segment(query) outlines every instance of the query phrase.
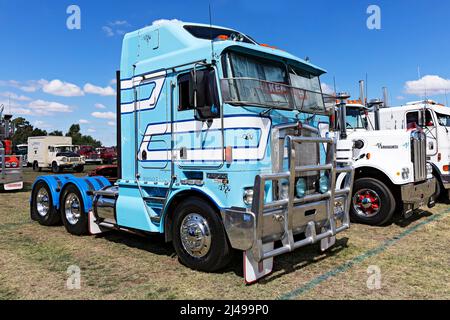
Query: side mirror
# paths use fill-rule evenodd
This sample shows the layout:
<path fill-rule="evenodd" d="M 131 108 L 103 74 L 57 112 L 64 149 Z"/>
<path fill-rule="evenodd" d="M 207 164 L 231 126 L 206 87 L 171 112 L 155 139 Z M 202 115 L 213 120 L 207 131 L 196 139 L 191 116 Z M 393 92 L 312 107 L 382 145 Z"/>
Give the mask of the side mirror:
<path fill-rule="evenodd" d="M 192 70 L 190 74 L 189 81 L 189 104 L 195 108 L 202 108 L 206 106 L 207 98 L 207 71 L 203 70 L 197 71 Z"/>

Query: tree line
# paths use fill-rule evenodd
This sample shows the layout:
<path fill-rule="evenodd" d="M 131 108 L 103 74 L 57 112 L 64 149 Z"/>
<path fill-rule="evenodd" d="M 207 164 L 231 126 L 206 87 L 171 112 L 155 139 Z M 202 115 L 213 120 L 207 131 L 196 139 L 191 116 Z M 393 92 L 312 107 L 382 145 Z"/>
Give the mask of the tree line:
<path fill-rule="evenodd" d="M 50 132 L 41 129 L 33 126 L 29 121 L 22 117 L 18 117 L 11 121 L 15 127 L 15 132 L 12 138 L 12 142 L 14 145 L 27 144 L 29 137 L 44 136 L 62 136 L 71 137 L 73 145 L 87 145 L 95 147 L 101 147 L 102 143 L 89 135 L 82 135 L 81 133 L 80 124 L 75 124 L 71 125 L 68 131 L 65 135 L 62 131 L 57 130 Z"/>

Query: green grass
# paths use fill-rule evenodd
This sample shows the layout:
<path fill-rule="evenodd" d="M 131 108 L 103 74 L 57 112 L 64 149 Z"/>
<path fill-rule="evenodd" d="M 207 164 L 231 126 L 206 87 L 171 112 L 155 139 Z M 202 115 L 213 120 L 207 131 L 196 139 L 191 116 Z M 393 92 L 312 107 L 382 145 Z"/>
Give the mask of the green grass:
<path fill-rule="evenodd" d="M 241 254 L 237 254 L 231 265 L 221 272 L 212 274 L 193 271 L 180 264 L 170 244 L 165 244 L 161 236 L 140 237 L 118 232 L 112 232 L 100 237 L 75 237 L 68 234 L 62 226 L 49 228 L 43 227 L 29 219 L 29 208 L 30 186 L 38 174 L 27 169 L 25 173 L 26 190 L 15 193 L 0 193 L 0 299 L 235 299 L 275 299 L 302 286 L 392 239 L 426 220 L 431 215 L 448 210 L 448 206 L 440 204 L 426 214 L 412 219 L 401 225 L 395 224 L 382 228 L 375 228 L 359 225 L 352 225 L 351 229 L 338 236 L 337 246 L 325 254 L 319 253 L 318 246 L 310 246 L 276 258 L 274 273 L 253 286 L 247 286 L 243 283 Z M 450 299 L 450 270 L 449 266 L 450 256 L 450 218 L 447 216 L 423 226 L 382 251 L 317 284 L 293 298 L 300 299 Z M 378 290 L 368 290 L 366 283 L 368 277 L 367 268 L 371 265 L 378 265 L 382 272 L 382 288 Z M 81 270 L 81 290 L 70 290 L 66 289 L 67 267 L 77 265 Z"/>

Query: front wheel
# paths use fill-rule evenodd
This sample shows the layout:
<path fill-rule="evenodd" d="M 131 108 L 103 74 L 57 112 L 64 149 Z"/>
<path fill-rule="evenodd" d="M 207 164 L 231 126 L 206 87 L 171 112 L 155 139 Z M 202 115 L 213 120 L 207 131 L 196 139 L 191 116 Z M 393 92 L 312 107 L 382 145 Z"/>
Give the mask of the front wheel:
<path fill-rule="evenodd" d="M 62 171 L 60 167 L 56 162 L 53 162 L 52 165 L 52 172 L 55 173 L 60 173 Z"/>
<path fill-rule="evenodd" d="M 208 272 L 213 272 L 223 268 L 230 262 L 231 256 L 231 249 L 221 220 L 218 213 L 205 201 L 198 198 L 192 198 L 183 202 L 176 208 L 172 231 L 173 244 L 176 252 L 181 262 L 185 265 L 192 269 Z"/>
<path fill-rule="evenodd" d="M 361 178 L 355 181 L 353 189 L 352 202 L 350 213 L 351 220 L 354 222 L 359 223 L 376 226 L 382 225 L 390 221 L 395 211 L 396 203 L 394 196 L 388 187 L 381 181 L 371 178 Z"/>
<path fill-rule="evenodd" d="M 67 231 L 71 234 L 80 236 L 82 235 L 86 235 L 89 233 L 88 224 L 88 215 L 84 209 L 84 205 L 82 197 L 78 189 L 73 185 L 69 185 L 64 191 L 61 198 L 61 216 L 65 227 Z"/>
<path fill-rule="evenodd" d="M 34 162 L 33 165 L 33 171 L 35 172 L 39 172 L 41 171 L 41 167 L 40 169 L 38 162 Z"/>

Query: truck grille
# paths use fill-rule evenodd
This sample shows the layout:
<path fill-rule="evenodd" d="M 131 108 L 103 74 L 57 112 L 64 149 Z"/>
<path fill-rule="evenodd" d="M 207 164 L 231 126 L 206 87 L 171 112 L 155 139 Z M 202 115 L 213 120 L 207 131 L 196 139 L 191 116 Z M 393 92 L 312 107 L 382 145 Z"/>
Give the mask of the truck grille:
<path fill-rule="evenodd" d="M 79 162 L 80 160 L 80 158 L 76 157 L 70 157 L 69 160 L 69 162 Z"/>
<path fill-rule="evenodd" d="M 414 179 L 416 182 L 425 180 L 427 178 L 426 159 L 426 136 L 424 132 L 418 131 L 413 131 L 411 134 L 411 159 L 413 163 L 414 173 Z"/>

